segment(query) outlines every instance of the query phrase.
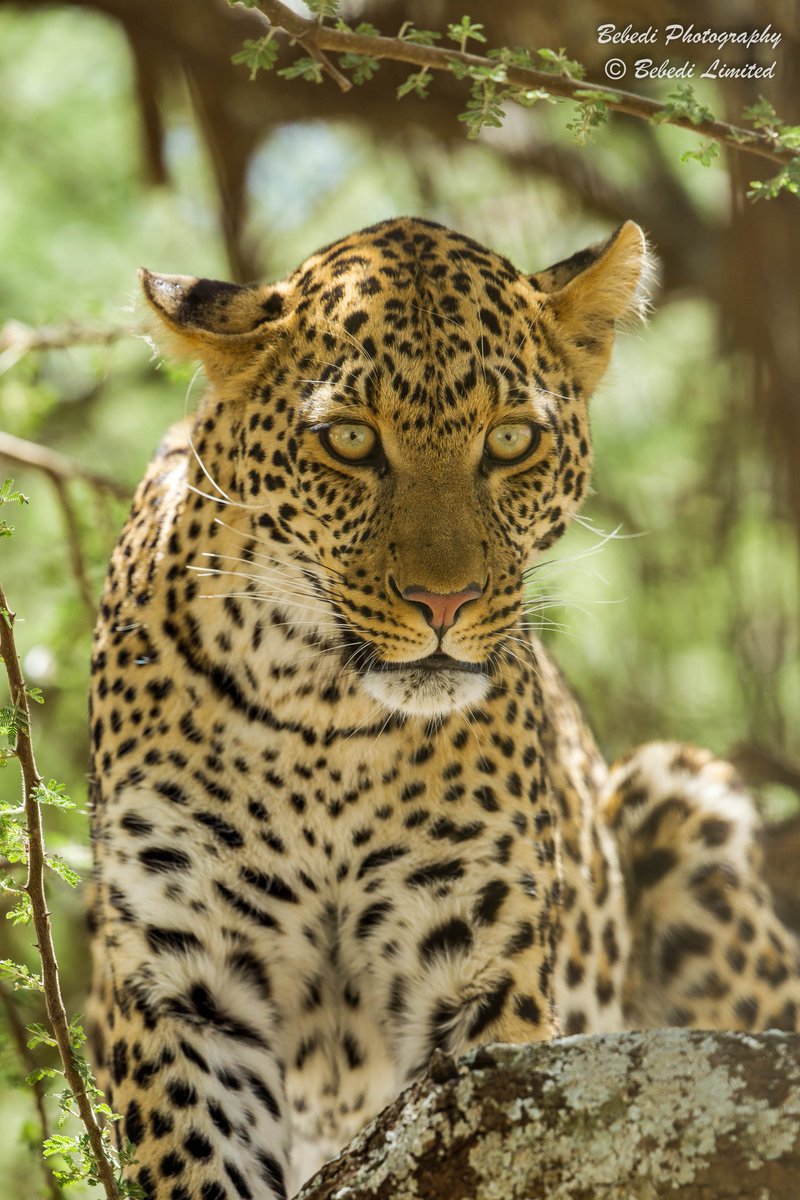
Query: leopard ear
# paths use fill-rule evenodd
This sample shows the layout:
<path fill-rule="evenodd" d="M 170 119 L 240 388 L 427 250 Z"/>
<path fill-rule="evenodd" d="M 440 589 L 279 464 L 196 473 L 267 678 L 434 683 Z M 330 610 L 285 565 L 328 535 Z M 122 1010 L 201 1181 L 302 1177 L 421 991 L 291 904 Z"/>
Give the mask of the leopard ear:
<path fill-rule="evenodd" d="M 139 275 L 145 297 L 150 307 L 160 320 L 162 334 L 166 331 L 169 350 L 179 356 L 199 358 L 211 375 L 223 376 L 233 373 L 249 350 L 262 340 L 269 327 L 280 321 L 286 315 L 288 286 L 284 284 L 266 285 L 242 285 L 178 275 L 159 275 L 141 267 Z"/>
<path fill-rule="evenodd" d="M 599 337 L 605 330 L 606 337 L 616 323 L 641 320 L 646 314 L 656 275 L 656 260 L 649 248 L 643 231 L 633 221 L 626 221 L 606 240 L 591 246 L 552 266 L 529 277 L 531 283 L 536 290 L 552 296 L 553 308 L 560 322 L 582 330 L 585 338 Z"/>

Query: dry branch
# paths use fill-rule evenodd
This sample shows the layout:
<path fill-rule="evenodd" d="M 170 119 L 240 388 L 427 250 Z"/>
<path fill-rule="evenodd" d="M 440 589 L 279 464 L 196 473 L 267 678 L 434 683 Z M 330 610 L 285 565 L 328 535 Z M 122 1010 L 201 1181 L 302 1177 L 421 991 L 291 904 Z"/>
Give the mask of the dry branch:
<path fill-rule="evenodd" d="M 54 451 L 33 442 L 0 432 L 0 459 L 41 472 L 50 479 L 64 520 L 67 552 L 82 602 L 93 622 L 96 611 L 96 604 L 83 548 L 80 526 L 67 486 L 70 481 L 80 480 L 102 495 L 110 495 L 122 501 L 129 501 L 132 490 L 112 478 L 93 471 Z"/>
<path fill-rule="evenodd" d="M 68 1019 L 62 996 L 45 887 L 45 867 L 46 861 L 41 813 L 35 790 L 43 783 L 35 762 L 30 732 L 30 709 L 13 633 L 15 614 L 11 612 L 3 590 L 0 585 L 0 651 L 7 675 L 12 705 L 17 715 L 17 731 L 15 753 L 21 768 L 27 837 L 28 869 L 25 890 L 30 898 L 34 929 L 42 965 L 42 975 L 48 1019 L 58 1048 L 65 1079 L 75 1099 L 79 1114 L 87 1132 L 101 1182 L 108 1200 L 120 1200 L 112 1164 L 107 1155 L 101 1130 L 75 1059 Z"/>
<path fill-rule="evenodd" d="M 132 489 L 112 478 L 84 467 L 64 455 L 33 442 L 0 432 L 0 458 L 24 467 L 37 470 L 62 483 L 67 483 L 77 480 L 84 482 L 100 493 L 108 494 L 122 501 L 130 500 Z"/>
<path fill-rule="evenodd" d="M 546 1044 L 484 1047 L 457 1064 L 439 1055 L 428 1077 L 408 1090 L 302 1191 L 299 1200 L 578 1200 L 660 1200 L 796 1200 L 800 1193 L 800 1039 L 791 1035 L 716 1034 L 675 1030 L 570 1038 Z"/>
<path fill-rule="evenodd" d="M 605 84 L 598 84 L 544 71 L 508 65 L 505 70 L 508 85 L 527 90 L 542 90 L 551 95 L 580 101 L 582 92 L 600 91 L 609 109 L 647 120 L 657 120 L 715 140 L 733 149 L 746 151 L 782 164 L 792 162 L 797 152 L 782 147 L 770 135 L 742 128 L 726 122 L 709 119 L 695 121 L 685 116 L 665 114 L 662 102 Z M 458 50 L 418 44 L 398 37 L 373 36 L 335 28 L 300 17 L 279 0 L 258 0 L 257 8 L 267 19 L 270 26 L 281 28 L 310 53 L 325 50 L 337 53 L 358 55 L 379 59 L 387 59 L 433 70 L 450 72 L 452 63 L 459 63 L 468 68 L 498 68 L 498 60 Z"/>
<path fill-rule="evenodd" d="M 71 324 L 35 328 L 15 320 L 8 320 L 0 328 L 0 374 L 10 369 L 32 350 L 64 349 L 77 345 L 107 345 L 126 337 L 135 335 L 139 330 L 126 326 L 90 326 Z"/>

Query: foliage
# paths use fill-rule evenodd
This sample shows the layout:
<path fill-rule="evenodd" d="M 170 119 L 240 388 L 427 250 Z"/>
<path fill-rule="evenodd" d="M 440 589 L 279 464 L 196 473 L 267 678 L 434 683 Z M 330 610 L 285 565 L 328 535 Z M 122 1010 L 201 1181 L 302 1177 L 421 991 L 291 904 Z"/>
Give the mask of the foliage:
<path fill-rule="evenodd" d="M 796 195 L 800 190 L 800 159 L 795 159 L 779 171 L 775 176 L 765 181 L 752 181 L 748 195 L 752 200 L 767 199 L 774 199 L 783 192 L 788 192 Z"/>
<path fill-rule="evenodd" d="M 352 29 L 338 16 L 339 0 L 308 0 L 308 6 L 321 23 L 327 18 L 335 19 L 335 31 L 353 36 L 353 52 L 339 53 L 337 80 L 362 85 L 372 80 L 381 66 L 377 54 L 357 52 L 359 36 L 382 41 L 382 56 L 408 62 L 402 43 L 431 47 L 442 40 L 455 43 L 458 53 L 424 63 L 397 88 L 397 98 L 413 94 L 422 99 L 428 98 L 434 68 L 450 70 L 459 80 L 469 80 L 469 97 L 457 119 L 466 126 L 468 138 L 475 140 L 485 128 L 502 128 L 510 102 L 528 107 L 545 98 L 557 104 L 566 100 L 577 108 L 564 127 L 579 144 L 594 141 L 615 108 L 637 115 L 653 124 L 671 124 L 711 134 L 699 149 L 681 154 L 680 162 L 694 161 L 707 168 L 718 155 L 720 141 L 731 147 L 746 146 L 785 156 L 782 167 L 770 181 L 754 183 L 748 195 L 753 199 L 773 198 L 783 192 L 797 193 L 800 176 L 800 158 L 792 157 L 800 145 L 800 127 L 783 125 L 771 105 L 763 99 L 743 112 L 742 119 L 751 123 L 754 132 L 719 122 L 711 108 L 699 98 L 691 84 L 683 82 L 667 93 L 660 107 L 647 98 L 621 92 L 612 87 L 587 89 L 573 86 L 564 91 L 563 82 L 580 83 L 587 74 L 584 65 L 567 55 L 565 49 L 505 47 L 487 49 L 485 62 L 476 61 L 473 52 L 487 42 L 482 23 L 475 22 L 467 15 L 447 24 L 445 32 L 417 29 L 412 22 L 404 21 L 394 39 L 384 37 L 375 25 L 364 23 Z M 272 27 L 261 41 L 246 41 L 243 48 L 232 61 L 250 66 L 252 80 L 259 69 L 272 69 L 279 56 L 271 35 L 280 27 L 282 5 L 269 5 Z M 322 84 L 326 65 L 317 54 L 302 57 L 277 73 L 287 79 L 299 78 Z M 259 7 L 255 0 L 229 0 L 229 4 L 244 3 L 246 7 Z M 547 83 L 547 74 L 563 83 L 560 87 Z M 520 79 L 521 72 L 530 74 L 530 84 Z M 287 19 L 296 20 L 292 10 L 285 10 Z"/>
<path fill-rule="evenodd" d="M 58 1101 L 60 1131 L 69 1123 L 77 1129 L 50 1135 L 44 1117 L 44 1099 L 39 1098 L 42 1115 L 41 1137 L 44 1160 L 57 1156 L 57 1165 L 52 1167 L 52 1178 L 60 1183 L 100 1184 L 110 1165 L 117 1179 L 111 1191 L 103 1185 L 109 1200 L 137 1194 L 120 1176 L 124 1163 L 130 1160 L 132 1147 L 126 1147 L 121 1155 L 111 1144 L 108 1127 L 95 1131 L 80 1105 L 89 1104 L 95 1120 L 118 1119 L 105 1103 L 80 1049 L 86 1040 L 80 1020 L 72 1019 L 66 1031 L 67 1050 L 59 1047 L 58 1011 L 62 1008 L 57 966 L 55 977 L 48 977 L 48 959 L 43 956 L 43 974 L 33 973 L 26 965 L 7 958 L 0 966 L 0 976 L 12 983 L 14 990 L 30 988 L 46 996 L 50 1025 L 33 1022 L 28 1027 L 27 1051 L 60 1050 L 62 1067 L 34 1063 L 24 1081 L 31 1088 L 62 1078 L 65 1084 Z M 39 806 L 51 806 L 63 812 L 75 807 L 60 782 L 36 780 L 27 702 L 45 703 L 42 691 L 15 683 L 17 651 L 12 630 L 17 616 L 4 609 L 3 659 L 13 703 L 2 708 L 3 764 L 11 758 L 19 759 L 23 786 L 23 806 L 0 803 L 0 860 L 6 861 L 0 877 L 0 889 L 11 901 L 5 917 L 14 925 L 35 925 L 41 948 L 43 932 L 49 941 L 49 913 L 43 912 L 44 894 L 41 863 L 74 889 L 81 877 L 60 855 L 45 850 L 39 819 L 29 815 Z M 0 490 L 0 506 L 25 499 L 8 480 Z M 28 869 L 24 883 L 19 880 L 14 869 L 21 866 Z"/>
<path fill-rule="evenodd" d="M 279 50 L 277 43 L 273 40 L 275 31 L 271 30 L 261 39 L 246 39 L 243 44 L 243 49 L 232 57 L 235 64 L 243 64 L 250 67 L 250 77 L 251 81 L 255 79 L 259 70 L 271 70 L 277 63 Z"/>
<path fill-rule="evenodd" d="M 29 502 L 27 497 L 22 493 L 14 490 L 13 485 L 13 480 L 7 478 L 0 486 L 0 509 L 4 504 L 15 503 L 21 507 Z M 0 518 L 0 538 L 6 538 L 12 536 L 14 531 L 14 527 L 10 525 L 4 520 Z M 3 736 L 4 731 L 0 723 L 0 736 Z M 0 714 L 0 722 L 2 722 L 2 714 Z"/>

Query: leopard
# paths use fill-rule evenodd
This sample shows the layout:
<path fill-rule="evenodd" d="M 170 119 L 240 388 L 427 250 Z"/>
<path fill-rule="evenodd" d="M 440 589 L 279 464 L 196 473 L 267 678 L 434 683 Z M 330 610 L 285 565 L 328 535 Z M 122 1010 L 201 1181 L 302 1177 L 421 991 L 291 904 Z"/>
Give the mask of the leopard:
<path fill-rule="evenodd" d="M 422 218 L 394 218 L 332 242 L 278 283 L 249 285 L 141 271 L 144 300 L 165 352 L 200 362 L 207 384 L 195 413 L 169 431 L 143 479 L 110 565 L 94 637 L 91 702 L 91 829 L 94 851 L 92 1044 L 120 1144 L 133 1146 L 128 1176 L 147 1200 L 286 1200 L 427 1068 L 436 1050 L 454 1059 L 482 1045 L 668 1026 L 756 1031 L 798 1029 L 798 941 L 777 917 L 759 865 L 757 808 L 731 766 L 687 743 L 651 742 L 609 766 L 529 614 L 536 569 L 585 501 L 591 478 L 589 400 L 607 369 L 617 331 L 640 319 L 647 305 L 654 256 L 636 223 L 532 275 L 467 236 Z"/>

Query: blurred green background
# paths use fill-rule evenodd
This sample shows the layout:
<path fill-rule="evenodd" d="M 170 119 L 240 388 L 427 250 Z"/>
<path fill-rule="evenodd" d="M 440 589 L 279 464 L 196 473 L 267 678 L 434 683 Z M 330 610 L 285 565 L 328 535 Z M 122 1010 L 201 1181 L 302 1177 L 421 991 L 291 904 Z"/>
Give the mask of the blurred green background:
<path fill-rule="evenodd" d="M 505 128 L 468 143 L 454 115 L 463 107 L 450 80 L 434 83 L 431 101 L 394 100 L 393 87 L 407 72 L 387 65 L 371 87 L 344 98 L 332 87 L 262 77 L 254 84 L 228 61 L 248 32 L 244 14 L 212 2 L 195 11 L 183 0 L 52 7 L 0 3 L 0 319 L 39 328 L 130 326 L 136 322 L 136 267 L 220 277 L 280 276 L 322 243 L 361 226 L 406 211 L 451 224 L 533 270 L 568 255 L 631 216 L 649 230 L 663 262 L 663 285 L 650 325 L 619 340 L 611 370 L 594 401 L 595 491 L 538 582 L 553 604 L 543 615 L 544 634 L 580 698 L 608 757 L 650 737 L 686 738 L 736 758 L 773 819 L 796 808 L 800 667 L 798 656 L 800 493 L 796 200 L 748 206 L 743 185 L 764 171 L 755 159 L 706 169 L 678 158 L 697 143 L 687 134 L 616 119 L 596 146 L 577 146 L 566 131 L 567 107 L 512 113 Z M 19 618 L 17 636 L 28 683 L 43 688 L 47 703 L 34 711 L 36 747 L 41 774 L 64 781 L 78 806 L 74 814 L 49 814 L 48 843 L 81 871 L 87 869 L 85 713 L 92 616 L 75 576 L 63 503 L 45 474 L 0 459 L 0 478 L 13 477 L 31 504 L 8 515 L 17 533 L 0 544 L 0 576 Z M 165 366 L 142 337 L 23 353 L 19 329 L 6 326 L 0 338 L 0 430 L 54 449 L 132 490 L 165 427 L 185 412 L 192 370 Z M 564 45 L 600 78 L 593 28 L 610 14 L 583 0 L 565 17 L 534 4 L 472 5 L 493 44 Z M 0 1140 L 4 1196 L 33 1196 L 41 1185 L 36 1149 L 15 1137 L 25 1115 L 18 1057 L 8 1030 L 1 1047 Z M 90 596 L 96 598 L 126 505 L 76 479 L 67 489 Z M 87 977 L 80 894 L 57 884 L 51 900 L 70 1013 L 81 1010 Z M 446 1 L 423 7 L 388 0 L 368 6 L 368 16 L 390 33 L 409 15 L 436 29 L 463 12 Z M 0 955 L 35 963 L 30 933 L 0 922 Z M 757 97 L 744 84 L 706 93 L 717 111 L 737 110 Z M 0 774 L 0 799 L 17 802 L 19 775 L 13 763 Z M 12 998 L 23 1021 L 41 1018 L 35 1002 L 18 993 Z M 781 53 L 798 65 L 797 29 L 787 31 Z M 615 3 L 621 24 L 631 6 Z"/>

